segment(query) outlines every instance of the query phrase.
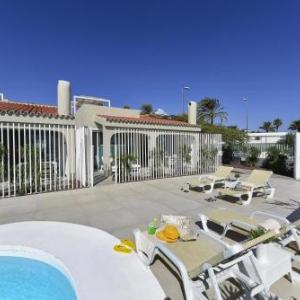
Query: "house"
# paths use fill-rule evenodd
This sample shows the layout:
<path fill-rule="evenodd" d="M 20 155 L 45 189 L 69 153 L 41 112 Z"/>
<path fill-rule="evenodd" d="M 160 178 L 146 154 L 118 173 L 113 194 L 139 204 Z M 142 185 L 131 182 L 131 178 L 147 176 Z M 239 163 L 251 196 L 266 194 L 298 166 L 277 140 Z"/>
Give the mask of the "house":
<path fill-rule="evenodd" d="M 248 142 L 251 144 L 260 144 L 258 143 L 265 144 L 273 144 L 277 143 L 284 138 L 287 134 L 287 132 L 266 132 L 262 133 L 258 132 L 259 133 L 248 133 Z"/>
<path fill-rule="evenodd" d="M 189 122 L 176 121 L 164 116 L 144 115 L 138 110 L 112 107 L 110 100 L 87 96 L 71 96 L 71 82 L 60 80 L 57 87 L 57 105 L 53 106 L 19 102 L 6 99 L 2 95 L 0 103 L 0 193 L 1 197 L 90 186 L 94 185 L 95 179 L 111 177 L 116 183 L 121 182 L 197 174 L 214 170 L 220 162 L 220 151 L 221 139 L 219 135 L 201 134 L 201 129 L 196 124 L 196 106 L 194 102 L 189 102 Z"/>

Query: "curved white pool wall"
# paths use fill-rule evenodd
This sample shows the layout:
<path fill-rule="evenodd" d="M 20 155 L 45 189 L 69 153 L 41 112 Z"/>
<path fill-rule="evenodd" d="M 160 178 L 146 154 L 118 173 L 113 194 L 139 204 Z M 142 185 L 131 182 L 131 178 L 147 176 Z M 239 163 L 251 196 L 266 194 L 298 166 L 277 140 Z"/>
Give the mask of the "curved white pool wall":
<path fill-rule="evenodd" d="M 63 274 L 69 281 L 76 295 L 76 298 L 79 299 L 75 281 L 71 273 L 68 269 L 63 263 L 63 262 L 51 254 L 41 250 L 33 248 L 23 246 L 5 245 L 0 245 L 0 256 L 4 256 L 17 257 L 26 258 L 36 260 L 47 264 L 55 268 Z"/>
<path fill-rule="evenodd" d="M 135 252 L 129 255 L 124 255 L 113 251 L 113 248 L 120 240 L 106 232 L 92 227 L 76 224 L 46 221 L 28 221 L 0 225 L 0 245 L 0 255 L 17 255 L 35 259 L 50 263 L 59 270 L 63 270 L 63 274 L 67 274 L 66 279 L 71 278 L 70 283 L 73 287 L 78 300 L 99 300 L 99 294 L 103 299 L 150 300 L 160 300 L 165 298 L 166 296 L 159 283 L 149 268 L 145 268 Z M 150 289 L 152 293 L 147 293 Z"/>

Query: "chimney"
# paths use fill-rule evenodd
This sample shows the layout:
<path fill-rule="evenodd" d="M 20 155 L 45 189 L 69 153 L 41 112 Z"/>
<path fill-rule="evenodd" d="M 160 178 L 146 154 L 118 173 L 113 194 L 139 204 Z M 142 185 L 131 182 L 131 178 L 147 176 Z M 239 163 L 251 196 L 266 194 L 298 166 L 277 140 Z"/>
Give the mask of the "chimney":
<path fill-rule="evenodd" d="M 197 103 L 193 101 L 190 101 L 188 104 L 188 123 L 194 125 L 196 125 L 197 117 Z"/>
<path fill-rule="evenodd" d="M 58 83 L 57 88 L 58 114 L 61 115 L 70 115 L 71 113 L 70 109 L 71 105 L 71 85 L 69 81 L 59 80 Z"/>

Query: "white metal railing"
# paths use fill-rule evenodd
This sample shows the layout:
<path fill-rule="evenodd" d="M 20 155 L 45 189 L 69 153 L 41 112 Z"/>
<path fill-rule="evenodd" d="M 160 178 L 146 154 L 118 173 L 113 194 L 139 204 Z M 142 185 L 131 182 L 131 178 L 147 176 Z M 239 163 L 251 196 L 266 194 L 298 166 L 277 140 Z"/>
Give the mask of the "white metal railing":
<path fill-rule="evenodd" d="M 72 125 L 61 125 L 39 124 L 24 123 L 4 122 L 0 122 L 0 197 L 6 197 L 37 193 L 77 188 L 89 185 L 81 182 L 77 175 L 76 168 L 76 128 Z"/>
<path fill-rule="evenodd" d="M 116 129 L 113 138 L 113 148 L 112 155 L 113 159 L 112 166 L 112 170 L 113 178 L 116 183 L 170 177 L 191 175 L 214 172 L 221 163 L 221 135 L 176 131 L 153 130 L 131 129 Z"/>

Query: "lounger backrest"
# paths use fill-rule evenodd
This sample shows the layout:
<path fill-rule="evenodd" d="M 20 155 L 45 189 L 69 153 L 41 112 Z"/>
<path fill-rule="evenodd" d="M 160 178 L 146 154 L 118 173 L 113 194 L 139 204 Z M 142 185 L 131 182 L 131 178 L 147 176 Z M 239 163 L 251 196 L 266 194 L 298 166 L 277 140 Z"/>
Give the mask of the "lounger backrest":
<path fill-rule="evenodd" d="M 228 177 L 233 169 L 233 167 L 221 166 L 214 172 L 216 173 L 212 174 L 217 177 L 225 178 Z"/>
<path fill-rule="evenodd" d="M 253 170 L 249 176 L 245 181 L 251 183 L 255 185 L 259 185 L 263 186 L 267 184 L 270 178 L 273 173 L 272 171 L 257 170 Z"/>

